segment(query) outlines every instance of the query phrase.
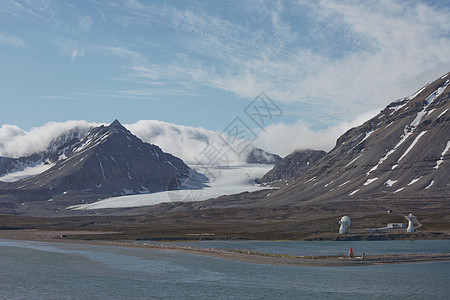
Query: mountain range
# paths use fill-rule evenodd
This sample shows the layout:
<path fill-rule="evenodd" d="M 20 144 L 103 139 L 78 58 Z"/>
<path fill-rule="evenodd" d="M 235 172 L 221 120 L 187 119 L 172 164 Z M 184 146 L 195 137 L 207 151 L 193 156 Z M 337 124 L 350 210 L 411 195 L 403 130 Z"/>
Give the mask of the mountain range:
<path fill-rule="evenodd" d="M 316 150 L 297 151 L 283 158 L 254 147 L 248 150 L 244 161 L 249 164 L 258 163 L 275 164 L 274 168 L 258 180 L 260 184 L 270 190 L 224 196 L 204 202 L 179 204 L 175 207 L 179 210 L 238 207 L 282 207 L 326 204 L 349 201 L 368 201 L 375 202 L 380 199 L 405 203 L 409 201 L 423 201 L 424 206 L 435 199 L 447 201 L 450 193 L 450 170 L 448 164 L 450 152 L 450 72 L 409 96 L 390 103 L 378 114 L 359 126 L 350 129 L 337 139 L 335 147 L 327 153 Z M 56 137 L 45 150 L 21 158 L 0 157 L 0 210 L 4 213 L 13 213 L 39 207 L 53 212 L 84 201 L 91 203 L 106 197 L 163 191 L 179 189 L 194 171 L 179 158 L 164 152 L 156 145 L 144 142 L 115 120 L 111 125 L 90 128 L 74 128 Z M 196 147 L 203 147 L 213 135 L 203 132 L 192 132 L 188 134 L 195 136 Z M 177 130 L 170 130 L 176 135 Z"/>
<path fill-rule="evenodd" d="M 34 176 L 11 182 L 0 182 L 0 198 L 2 207 L 11 209 L 23 202 L 36 201 L 45 201 L 50 202 L 81 198 L 88 199 L 108 196 L 151 192 L 178 189 L 182 179 L 189 177 L 191 169 L 180 159 L 170 154 L 163 152 L 158 146 L 143 142 L 115 120 L 108 126 L 95 127 L 82 137 L 75 131 L 68 132 L 54 140 L 46 151 L 21 158 L 1 158 L 0 170 L 9 172 L 27 165 L 36 168 L 42 172 Z"/>
<path fill-rule="evenodd" d="M 183 160 L 171 154 L 163 152 L 158 146 L 141 140 L 116 120 L 108 126 L 90 126 L 84 123 L 61 132 L 42 149 L 27 156 L 17 157 L 0 157 L 0 208 L 2 212 L 31 211 L 43 210 L 50 211 L 59 211 L 70 206 L 91 203 L 101 199 L 120 196 L 145 194 L 183 189 L 201 189 L 209 186 L 209 182 L 218 178 L 209 178 L 186 165 Z M 218 196 L 222 195 L 226 191 L 238 192 L 255 184 L 254 179 L 245 179 L 260 167 L 251 167 L 252 164 L 260 164 L 273 165 L 282 158 L 253 146 L 244 153 L 242 158 L 230 156 L 234 168 L 226 172 L 219 169 L 213 171 L 214 166 L 196 165 L 197 169 L 206 170 L 208 176 L 237 171 L 248 166 L 241 177 L 233 176 L 233 181 L 242 180 L 240 187 L 219 187 Z M 173 133 L 173 141 L 180 137 L 177 132 L 183 136 L 190 136 L 194 139 L 186 142 L 192 148 L 194 144 L 198 146 L 197 152 L 201 152 L 203 146 L 210 142 L 216 144 L 218 139 L 213 133 L 205 130 L 197 130 L 183 126 L 177 131 L 174 126 L 159 122 L 150 127 L 157 131 L 150 134 L 140 133 L 147 138 L 157 139 L 166 128 L 170 133 L 162 133 L 165 138 Z M 171 201 L 180 197 L 172 193 L 163 198 Z M 192 160 L 192 149 L 188 149 L 187 158 Z M 173 149 L 176 142 L 169 142 L 166 146 Z M 28 148 L 15 153 L 29 153 Z M 236 165 L 236 158 L 245 160 Z M 215 193 L 208 191 L 205 195 Z M 182 150 L 177 152 L 186 154 Z M 224 184 L 229 185 L 227 179 Z M 160 193 L 155 197 L 161 197 Z"/>
<path fill-rule="evenodd" d="M 375 201 L 381 198 L 396 199 L 416 199 L 425 201 L 432 199 L 449 199 L 450 191 L 450 169 L 448 163 L 450 152 L 450 72 L 419 90 L 415 94 L 391 103 L 377 115 L 361 125 L 351 129 L 337 139 L 335 147 L 325 155 L 311 168 L 284 187 L 261 201 L 260 205 L 291 205 L 321 203 L 350 200 L 360 200 Z M 277 177 L 269 177 L 272 181 Z"/>

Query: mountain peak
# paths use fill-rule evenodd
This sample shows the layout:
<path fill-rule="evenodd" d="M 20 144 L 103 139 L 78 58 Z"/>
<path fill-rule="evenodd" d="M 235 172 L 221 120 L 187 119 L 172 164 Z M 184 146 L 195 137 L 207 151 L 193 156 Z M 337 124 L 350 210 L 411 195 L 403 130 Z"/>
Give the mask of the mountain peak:
<path fill-rule="evenodd" d="M 105 130 L 108 132 L 112 134 L 115 133 L 123 133 L 127 135 L 132 135 L 131 132 L 122 125 L 118 120 L 119 119 L 115 119 L 109 126 L 103 127 L 105 126 L 99 127 L 104 129 L 101 130 Z"/>
<path fill-rule="evenodd" d="M 108 126 L 103 125 L 92 129 L 81 138 L 74 135 L 68 135 L 67 141 L 59 143 L 57 148 L 53 152 L 55 157 L 49 166 L 44 172 L 20 181 L 6 183 L 0 182 L 0 195 L 4 198 L 6 194 L 13 198 L 25 190 L 34 196 L 21 198 L 25 202 L 38 199 L 47 202 L 48 199 L 68 201 L 67 203 L 79 204 L 76 198 L 91 199 L 129 194 L 138 194 L 178 189 L 181 184 L 181 180 L 189 176 L 190 168 L 180 159 L 168 153 L 163 152 L 158 146 L 144 142 L 127 130 L 117 119 Z M 15 161 L 7 160 L 7 167 L 0 166 L 0 172 L 4 173 L 5 169 L 13 167 Z M 29 161 L 25 160 L 16 162 L 23 165 Z M 3 207 L 0 203 L 0 212 Z M 39 163 L 45 164 L 41 159 Z"/>
<path fill-rule="evenodd" d="M 110 127 L 123 127 L 123 125 L 117 120 L 119 119 L 115 119 L 109 126 Z"/>

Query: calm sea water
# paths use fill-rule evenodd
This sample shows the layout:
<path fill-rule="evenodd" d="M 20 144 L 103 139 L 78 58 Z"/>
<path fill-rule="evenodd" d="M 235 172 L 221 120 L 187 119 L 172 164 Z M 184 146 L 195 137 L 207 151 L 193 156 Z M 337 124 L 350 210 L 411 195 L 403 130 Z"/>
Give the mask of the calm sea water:
<path fill-rule="evenodd" d="M 0 240 L 0 299 L 450 299 L 450 262 L 445 262 L 351 267 L 299 267 L 250 264 L 190 254 L 156 250 L 20 241 Z M 413 252 L 430 251 L 434 248 L 449 251 L 446 241 L 416 241 L 410 244 Z M 297 242 L 256 242 L 259 247 L 274 249 L 301 248 Z M 325 247 L 348 247 L 341 242 L 328 242 L 321 244 L 306 242 L 316 250 L 321 245 Z M 388 248 L 404 247 L 404 241 L 393 241 L 386 244 Z M 379 242 L 369 242 L 368 246 L 373 245 L 379 251 L 383 251 Z"/>

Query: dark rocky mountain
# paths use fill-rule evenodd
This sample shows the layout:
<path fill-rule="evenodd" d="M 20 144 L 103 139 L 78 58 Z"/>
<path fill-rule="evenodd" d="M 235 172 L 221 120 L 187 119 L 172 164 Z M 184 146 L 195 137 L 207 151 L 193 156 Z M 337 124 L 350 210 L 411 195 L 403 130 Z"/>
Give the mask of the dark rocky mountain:
<path fill-rule="evenodd" d="M 372 200 L 377 198 L 408 199 L 416 199 L 449 198 L 450 192 L 450 86 L 450 72 L 420 90 L 412 96 L 391 103 L 377 115 L 360 126 L 350 129 L 337 140 L 336 146 L 313 167 L 288 186 L 274 193 L 262 202 L 284 204 L 317 203 L 348 199 Z"/>
<path fill-rule="evenodd" d="M 282 182 L 284 186 L 286 182 L 290 182 L 299 177 L 314 166 L 326 153 L 325 151 L 321 150 L 302 150 L 300 151 L 296 151 L 292 153 L 285 157 L 274 166 L 274 168 L 264 175 L 265 176 L 258 181 L 261 183 L 265 183 L 269 184 L 276 185 L 277 182 Z"/>
<path fill-rule="evenodd" d="M 269 153 L 259 148 L 254 148 L 247 154 L 245 162 L 249 164 L 272 164 L 274 165 L 281 161 L 281 157 L 279 155 L 275 154 Z"/>
<path fill-rule="evenodd" d="M 46 159 L 47 163 L 54 164 L 51 168 L 36 176 L 14 182 L 0 183 L 0 201 L 11 205 L 18 199 L 23 202 L 34 200 L 52 200 L 65 197 L 73 199 L 80 196 L 84 199 L 117 195 L 143 193 L 177 189 L 180 185 L 180 180 L 189 176 L 190 168 L 180 159 L 170 154 L 164 152 L 157 146 L 143 142 L 115 120 L 112 124 L 95 128 L 88 132 L 83 138 L 79 139 L 69 134 L 61 140 L 55 141 L 47 152 L 39 160 Z M 9 162 L 7 158 L 5 165 Z"/>

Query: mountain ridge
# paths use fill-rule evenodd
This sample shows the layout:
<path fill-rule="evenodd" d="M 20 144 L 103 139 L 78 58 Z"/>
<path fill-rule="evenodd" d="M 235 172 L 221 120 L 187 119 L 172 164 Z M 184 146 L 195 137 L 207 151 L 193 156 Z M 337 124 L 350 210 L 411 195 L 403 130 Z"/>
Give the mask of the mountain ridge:
<path fill-rule="evenodd" d="M 297 150 L 280 160 L 274 167 L 274 168 L 264 175 L 264 177 L 259 180 L 260 183 L 267 184 L 274 186 L 286 185 L 289 182 L 293 181 L 314 166 L 326 153 L 325 151 L 321 150 Z"/>
<path fill-rule="evenodd" d="M 14 203 L 18 194 L 22 202 L 41 200 L 46 200 L 51 202 L 57 198 L 67 198 L 67 202 L 74 201 L 78 196 L 86 199 L 109 196 L 136 193 L 146 193 L 179 188 L 181 179 L 189 176 L 190 169 L 182 160 L 162 151 L 158 146 L 142 142 L 116 120 L 108 126 L 103 125 L 92 129 L 80 140 L 72 140 L 57 147 L 51 155 L 59 154 L 58 158 L 49 169 L 35 176 L 17 181 L 6 183 L 0 183 L 1 199 L 7 202 L 8 195 L 12 195 L 10 203 Z M 32 198 L 29 193 L 34 194 Z"/>
<path fill-rule="evenodd" d="M 349 130 L 337 139 L 336 146 L 322 158 L 319 164 L 309 170 L 289 186 L 275 193 L 267 200 L 283 203 L 316 203 L 346 199 L 374 199 L 381 197 L 405 198 L 422 196 L 429 197 L 448 197 L 450 175 L 448 166 L 450 137 L 450 81 L 447 74 L 424 87 L 411 96 L 392 102 L 376 116 L 360 125 Z"/>

